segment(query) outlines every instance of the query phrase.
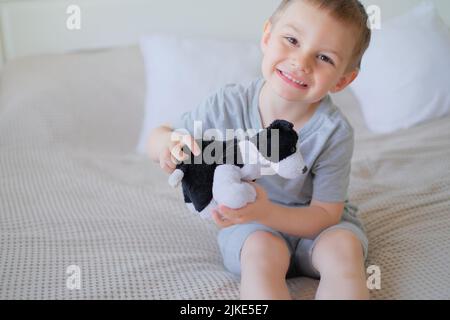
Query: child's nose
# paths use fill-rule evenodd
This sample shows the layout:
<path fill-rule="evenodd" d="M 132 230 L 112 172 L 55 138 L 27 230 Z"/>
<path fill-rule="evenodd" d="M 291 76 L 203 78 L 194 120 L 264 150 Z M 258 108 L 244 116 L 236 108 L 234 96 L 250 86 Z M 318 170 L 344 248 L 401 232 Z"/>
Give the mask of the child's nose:
<path fill-rule="evenodd" d="M 312 68 L 311 67 L 311 62 L 310 58 L 306 55 L 300 55 L 298 54 L 291 59 L 291 64 L 293 68 L 298 69 L 300 70 L 298 71 L 302 71 L 307 74 L 311 73 Z"/>

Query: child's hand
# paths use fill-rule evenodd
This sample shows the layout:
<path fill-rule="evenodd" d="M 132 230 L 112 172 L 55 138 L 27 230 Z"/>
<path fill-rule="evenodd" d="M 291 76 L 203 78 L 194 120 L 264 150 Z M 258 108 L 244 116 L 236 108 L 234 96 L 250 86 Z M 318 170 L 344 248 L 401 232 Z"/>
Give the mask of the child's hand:
<path fill-rule="evenodd" d="M 219 204 L 218 209 L 213 210 L 213 218 L 216 223 L 220 228 L 225 228 L 237 224 L 244 224 L 252 221 L 256 221 L 260 222 L 264 221 L 271 212 L 272 208 L 272 202 L 268 199 L 266 191 L 262 187 L 257 184 L 253 182 L 248 182 L 252 184 L 256 191 L 257 195 L 255 202 L 249 204 L 242 208 L 238 209 L 232 209 Z"/>
<path fill-rule="evenodd" d="M 160 167 L 166 172 L 170 174 L 176 169 L 176 165 L 180 162 L 187 160 L 190 157 L 182 151 L 183 146 L 187 146 L 192 152 L 196 156 L 200 155 L 201 150 L 196 142 L 192 136 L 187 134 L 182 134 L 178 132 L 173 131 L 170 137 L 166 148 L 160 153 L 159 158 Z"/>

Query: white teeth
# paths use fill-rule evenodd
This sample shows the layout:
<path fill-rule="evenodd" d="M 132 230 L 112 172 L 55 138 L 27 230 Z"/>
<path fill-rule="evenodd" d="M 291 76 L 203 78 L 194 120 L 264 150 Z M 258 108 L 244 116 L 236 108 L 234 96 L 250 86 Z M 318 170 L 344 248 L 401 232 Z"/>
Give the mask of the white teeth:
<path fill-rule="evenodd" d="M 288 78 L 290 80 L 300 85 L 305 86 L 306 86 L 304 82 L 293 79 L 292 77 L 287 74 L 283 72 L 282 72 L 284 76 Z"/>

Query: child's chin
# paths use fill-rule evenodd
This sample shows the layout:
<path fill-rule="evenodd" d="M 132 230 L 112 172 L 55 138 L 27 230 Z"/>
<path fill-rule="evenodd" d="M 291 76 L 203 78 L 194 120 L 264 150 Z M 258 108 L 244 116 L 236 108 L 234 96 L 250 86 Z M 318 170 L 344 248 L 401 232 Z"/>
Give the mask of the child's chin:
<path fill-rule="evenodd" d="M 280 90 L 278 94 L 279 97 L 286 101 L 291 103 L 295 102 L 299 102 L 304 100 L 304 97 L 301 96 L 297 94 L 297 95 L 287 92 L 286 91 L 288 90 Z"/>

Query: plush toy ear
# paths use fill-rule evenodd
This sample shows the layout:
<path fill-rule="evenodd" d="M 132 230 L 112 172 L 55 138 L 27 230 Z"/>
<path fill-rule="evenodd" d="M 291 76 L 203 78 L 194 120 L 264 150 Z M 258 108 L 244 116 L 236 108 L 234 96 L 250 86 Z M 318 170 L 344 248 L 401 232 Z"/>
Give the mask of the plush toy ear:
<path fill-rule="evenodd" d="M 284 128 L 289 129 L 293 129 L 294 125 L 292 123 L 285 120 L 276 120 L 268 127 L 271 129 L 280 129 Z"/>

